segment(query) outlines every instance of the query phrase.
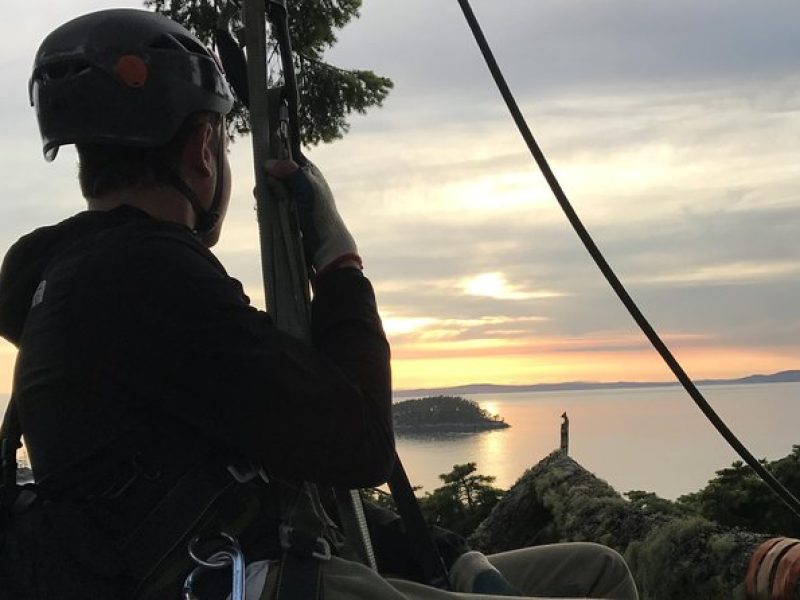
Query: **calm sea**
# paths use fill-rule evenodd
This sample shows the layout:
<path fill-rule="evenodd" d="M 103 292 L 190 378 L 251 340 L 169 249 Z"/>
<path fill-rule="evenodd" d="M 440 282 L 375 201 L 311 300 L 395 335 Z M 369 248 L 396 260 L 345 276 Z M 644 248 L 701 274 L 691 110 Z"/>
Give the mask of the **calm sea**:
<path fill-rule="evenodd" d="M 561 414 L 566 411 L 570 420 L 570 456 L 621 492 L 637 489 L 652 491 L 671 499 L 702 487 L 717 470 L 727 466 L 737 458 L 685 393 L 679 387 L 651 388 L 634 389 L 469 395 L 490 413 L 502 416 L 512 427 L 504 430 L 423 438 L 398 437 L 398 450 L 413 484 L 423 486 L 423 491 L 431 491 L 440 485 L 439 474 L 449 472 L 454 464 L 476 462 L 480 473 L 497 476 L 497 486 L 506 488 L 513 484 L 523 472 L 559 446 Z M 706 386 L 701 390 L 714 408 L 757 458 L 777 459 L 789 453 L 793 444 L 800 444 L 800 383 Z M 0 409 L 4 409 L 8 396 L 0 393 Z"/>
<path fill-rule="evenodd" d="M 504 488 L 513 484 L 523 472 L 559 446 L 561 414 L 566 411 L 570 420 L 570 456 L 621 492 L 637 489 L 651 491 L 670 499 L 700 489 L 719 469 L 730 465 L 737 457 L 680 387 L 651 387 L 634 389 L 543 392 L 468 396 L 489 412 L 503 417 L 512 426 L 505 430 L 424 438 L 402 437 L 398 439 L 398 451 L 413 484 L 423 486 L 423 491 L 431 491 L 442 484 L 437 475 L 450 471 L 454 464 L 476 462 L 479 473 L 497 476 L 496 485 Z M 701 390 L 715 410 L 756 457 L 775 459 L 790 453 L 792 444 L 800 444 L 800 383 L 706 386 Z"/>

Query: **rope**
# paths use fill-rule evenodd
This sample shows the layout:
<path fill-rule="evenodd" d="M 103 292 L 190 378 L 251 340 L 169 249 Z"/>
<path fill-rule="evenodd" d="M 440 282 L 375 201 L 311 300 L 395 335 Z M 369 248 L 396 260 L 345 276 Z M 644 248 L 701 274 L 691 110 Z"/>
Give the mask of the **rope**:
<path fill-rule="evenodd" d="M 738 439 L 712 408 L 637 306 L 603 256 L 571 205 L 532 134 L 507 84 L 476 18 L 467 0 L 458 0 L 465 17 L 497 86 L 523 138 L 559 204 L 592 258 L 616 294 L 653 346 L 699 408 L 721 435 L 742 458 L 798 518 L 800 518 L 800 501 L 761 464 Z"/>

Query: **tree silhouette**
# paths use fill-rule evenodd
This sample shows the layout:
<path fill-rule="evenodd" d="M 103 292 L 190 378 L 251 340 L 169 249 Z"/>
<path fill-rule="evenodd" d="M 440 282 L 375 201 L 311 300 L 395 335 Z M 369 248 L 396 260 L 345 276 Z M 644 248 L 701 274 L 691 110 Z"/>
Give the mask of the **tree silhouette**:
<path fill-rule="evenodd" d="M 496 477 L 476 474 L 476 462 L 471 462 L 454 466 L 452 471 L 438 477 L 446 484 L 420 499 L 422 510 L 429 522 L 452 530 L 466 537 L 483 521 L 505 492 L 492 485 Z"/>
<path fill-rule="evenodd" d="M 359 15 L 362 0 L 290 0 L 288 4 L 289 22 L 298 86 L 301 141 L 305 146 L 337 140 L 349 131 L 348 116 L 354 112 L 363 114 L 371 107 L 380 107 L 393 85 L 392 81 L 369 70 L 355 70 L 341 69 L 323 61 L 324 52 L 337 42 L 336 32 Z M 238 0 L 194 0 L 188 3 L 181 0 L 143 0 L 146 6 L 184 25 L 207 44 L 212 45 L 214 29 L 221 14 L 238 14 Z M 230 115 L 231 133 L 246 133 L 250 130 L 249 118 L 245 108 L 237 100 Z M 230 21 L 234 31 L 241 31 L 242 23 L 237 15 Z M 279 78 L 272 71 L 271 84 L 279 84 Z"/>

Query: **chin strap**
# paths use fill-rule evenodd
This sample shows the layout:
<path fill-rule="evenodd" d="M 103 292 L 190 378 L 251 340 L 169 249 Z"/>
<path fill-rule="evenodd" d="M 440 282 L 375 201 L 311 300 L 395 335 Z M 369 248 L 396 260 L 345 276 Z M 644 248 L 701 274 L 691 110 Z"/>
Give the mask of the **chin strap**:
<path fill-rule="evenodd" d="M 206 210 L 202 205 L 197 195 L 172 168 L 166 167 L 166 174 L 169 180 L 170 184 L 180 192 L 190 204 L 196 216 L 195 225 L 193 232 L 197 235 L 202 237 L 211 231 L 218 220 L 220 215 L 216 209 L 219 203 L 218 193 L 215 189 L 215 196 L 210 209 Z"/>
<path fill-rule="evenodd" d="M 222 201 L 224 178 L 224 159 L 225 147 L 224 138 L 226 134 L 225 122 L 223 118 L 219 127 L 219 137 L 216 161 L 216 169 L 217 175 L 212 203 L 208 210 L 204 208 L 197 195 L 185 182 L 172 167 L 161 165 L 159 167 L 167 177 L 171 185 L 175 188 L 184 196 L 191 206 L 196 216 L 195 225 L 193 232 L 201 238 L 208 234 L 215 227 L 221 216 L 220 209 Z"/>

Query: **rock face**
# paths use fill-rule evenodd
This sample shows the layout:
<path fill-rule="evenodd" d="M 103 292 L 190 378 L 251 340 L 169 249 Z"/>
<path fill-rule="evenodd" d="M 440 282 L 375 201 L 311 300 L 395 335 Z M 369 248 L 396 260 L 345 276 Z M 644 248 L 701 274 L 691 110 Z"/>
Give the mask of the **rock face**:
<path fill-rule="evenodd" d="M 642 600 L 702 600 L 744 598 L 744 581 L 749 561 L 754 549 L 769 536 L 725 528 L 695 516 L 678 516 L 660 512 L 643 510 L 627 501 L 605 482 L 599 479 L 561 451 L 557 450 L 523 475 L 476 530 L 469 540 L 473 547 L 487 554 L 527 546 L 566 541 L 594 541 L 610 546 L 624 555 L 637 582 Z"/>

